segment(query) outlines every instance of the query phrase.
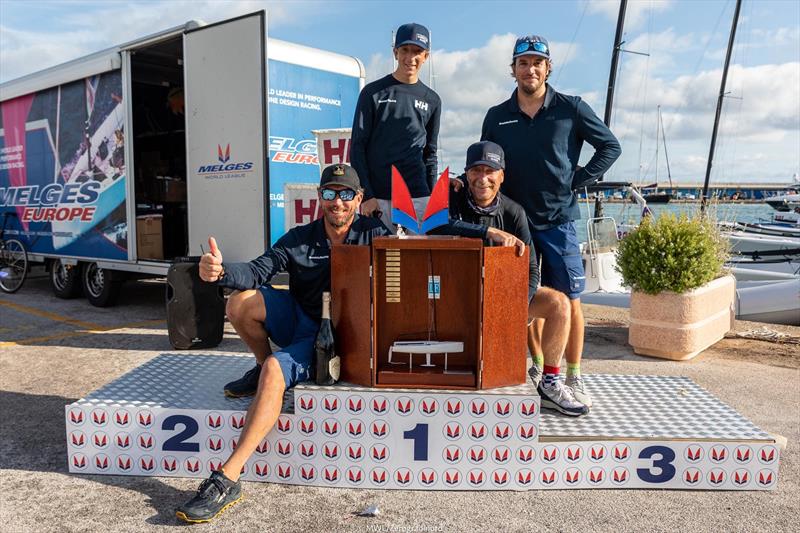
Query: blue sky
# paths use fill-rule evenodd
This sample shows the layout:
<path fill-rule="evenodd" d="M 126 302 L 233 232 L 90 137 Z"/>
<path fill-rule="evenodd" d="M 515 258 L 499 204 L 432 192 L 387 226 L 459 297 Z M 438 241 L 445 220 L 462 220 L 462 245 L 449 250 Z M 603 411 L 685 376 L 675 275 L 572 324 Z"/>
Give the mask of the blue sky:
<path fill-rule="evenodd" d="M 442 96 L 444 111 L 440 141 L 442 166 L 462 167 L 464 150 L 479 136 L 485 110 L 508 97 L 514 87 L 507 68 L 515 35 L 535 33 L 547 36 L 553 49 L 554 71 L 550 80 L 556 89 L 581 96 L 602 116 L 618 4 L 616 0 L 587 0 L 492 2 L 445 1 L 435 2 L 346 2 L 182 1 L 92 2 L 63 0 L 59 2 L 0 0 L 0 81 L 4 81 L 195 18 L 211 22 L 264 8 L 270 12 L 269 34 L 273 37 L 359 57 L 367 67 L 368 81 L 382 76 L 391 70 L 390 32 L 400 24 L 414 20 L 432 29 L 434 87 Z M 623 54 L 612 129 L 623 143 L 623 155 L 610 174 L 611 179 L 651 182 L 655 172 L 656 105 L 661 104 L 673 178 L 686 183 L 703 180 L 724 54 L 734 6 L 734 0 L 630 0 L 626 19 L 625 48 L 651 55 Z M 728 87 L 732 98 L 726 100 L 712 179 L 717 182 L 738 181 L 788 182 L 800 168 L 800 3 L 795 0 L 744 0 Z M 658 163 L 660 177 L 667 175 L 663 156 Z M 583 158 L 591 156 L 591 147 L 585 147 Z"/>

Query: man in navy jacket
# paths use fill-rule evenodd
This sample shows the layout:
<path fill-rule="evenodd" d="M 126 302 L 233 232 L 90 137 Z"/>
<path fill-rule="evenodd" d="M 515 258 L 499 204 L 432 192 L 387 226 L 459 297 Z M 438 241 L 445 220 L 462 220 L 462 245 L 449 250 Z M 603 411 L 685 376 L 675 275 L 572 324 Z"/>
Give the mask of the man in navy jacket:
<path fill-rule="evenodd" d="M 565 293 L 571 300 L 571 329 L 566 349 L 567 369 L 567 383 L 574 391 L 576 398 L 590 408 L 591 399 L 580 375 L 580 362 L 583 348 L 584 322 L 579 297 L 585 286 L 585 277 L 580 250 L 573 221 L 580 218 L 575 191 L 601 177 L 621 154 L 620 145 L 609 129 L 579 97 L 559 93 L 546 83 L 552 68 L 549 43 L 542 37 L 534 35 L 518 38 L 513 51 L 511 69 L 518 86 L 509 99 L 488 111 L 483 123 L 482 140 L 491 140 L 504 148 L 506 159 L 506 178 L 501 191 L 524 207 L 529 221 L 534 245 L 542 257 L 541 283 Z M 559 368 L 544 364 L 535 333 L 531 332 L 530 346 L 535 360 L 531 375 L 535 381 L 542 378 L 546 389 L 558 380 Z M 596 148 L 594 154 L 583 169 L 577 165 L 584 141 Z"/>

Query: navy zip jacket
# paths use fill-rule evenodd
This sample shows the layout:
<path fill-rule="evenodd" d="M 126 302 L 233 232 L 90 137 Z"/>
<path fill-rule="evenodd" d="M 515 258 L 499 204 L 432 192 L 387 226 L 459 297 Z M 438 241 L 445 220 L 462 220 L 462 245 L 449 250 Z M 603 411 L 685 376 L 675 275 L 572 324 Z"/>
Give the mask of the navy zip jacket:
<path fill-rule="evenodd" d="M 350 157 L 351 166 L 356 170 L 365 194 L 364 199 L 377 198 L 387 200 L 391 199 L 391 165 L 396 166 L 403 177 L 413 198 L 429 196 L 437 178 L 437 146 L 441 109 L 441 99 L 435 92 L 420 81 L 413 84 L 402 83 L 390 74 L 365 86 L 359 96 L 353 122 Z"/>
<path fill-rule="evenodd" d="M 529 282 L 529 292 L 528 296 L 529 302 L 533 299 L 539 283 L 539 273 L 537 255 L 533 245 L 525 212 L 520 205 L 501 193 L 497 197 L 500 204 L 492 214 L 477 213 L 470 205 L 468 199 L 469 193 L 468 188 L 465 184 L 457 193 L 451 188 L 450 193 L 449 206 L 451 225 L 468 223 L 488 227 L 493 227 L 508 232 L 523 241 L 530 249 Z M 486 246 L 492 244 L 485 241 Z"/>
<path fill-rule="evenodd" d="M 481 139 L 495 142 L 503 148 L 505 155 L 505 179 L 501 189 L 507 196 L 522 205 L 535 230 L 545 230 L 580 217 L 576 196 L 573 191 L 600 178 L 621 154 L 621 146 L 609 129 L 580 97 L 561 94 L 547 84 L 544 104 L 532 119 L 520 110 L 515 89 L 510 99 L 490 109 L 484 120 Z M 578 161 L 584 141 L 595 147 L 595 152 L 585 167 L 578 169 Z"/>
<path fill-rule="evenodd" d="M 316 320 L 321 320 L 322 293 L 331 289 L 330 246 L 325 230 L 323 219 L 317 219 L 311 223 L 293 228 L 285 234 L 264 254 L 249 262 L 224 264 L 225 275 L 217 282 L 222 286 L 241 290 L 256 289 L 266 284 L 278 273 L 285 270 L 289 273 L 289 291 L 307 315 Z M 373 237 L 391 235 L 389 231 L 378 219 L 356 215 L 344 243 L 354 245 L 370 245 Z"/>

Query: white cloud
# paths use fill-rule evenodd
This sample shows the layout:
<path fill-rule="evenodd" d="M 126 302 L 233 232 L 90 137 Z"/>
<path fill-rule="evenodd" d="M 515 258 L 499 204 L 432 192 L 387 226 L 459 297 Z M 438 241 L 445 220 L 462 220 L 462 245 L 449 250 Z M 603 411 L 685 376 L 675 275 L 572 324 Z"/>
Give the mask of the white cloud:
<path fill-rule="evenodd" d="M 508 99 L 515 86 L 510 74 L 511 53 L 516 37 L 511 33 L 491 36 L 483 46 L 466 50 L 433 50 L 434 88 L 442 98 L 443 109 L 439 141 L 440 171 L 447 166 L 460 173 L 463 166 L 467 147 L 480 139 L 483 118 L 490 107 Z M 368 82 L 392 72 L 393 64 L 389 55 L 376 54 L 371 57 L 367 67 Z M 574 45 L 567 56 L 568 43 L 550 41 L 556 69 L 561 65 L 568 64 L 579 53 L 579 47 Z M 429 63 L 423 67 L 420 78 L 427 84 L 429 80 Z"/>
<path fill-rule="evenodd" d="M 80 9 L 64 15 L 60 25 L 70 29 L 61 31 L 23 31 L 0 25 L 0 81 L 6 81 L 165 29 L 183 24 L 192 18 L 213 22 L 268 8 L 269 25 L 286 23 L 292 20 L 291 7 L 286 4 L 256 0 L 246 0 L 216 1 L 212 0 L 184 1 L 161 0 L 156 2 L 96 4 L 109 6 L 91 10 L 90 15 Z M 121 23 L 105 23 L 105 21 L 121 21 Z"/>
<path fill-rule="evenodd" d="M 729 95 L 724 101 L 714 167 L 715 173 L 722 174 L 728 179 L 750 180 L 767 175 L 782 180 L 781 176 L 790 175 L 800 162 L 797 148 L 800 144 L 800 97 L 797 92 L 800 81 L 800 61 L 780 64 L 752 66 L 731 65 L 727 87 Z M 651 161 L 655 152 L 656 106 L 661 105 L 673 176 L 683 181 L 702 181 L 722 74 L 720 68 L 672 78 L 661 75 L 651 77 L 647 85 L 647 104 L 638 91 L 639 82 L 635 75 L 624 77 L 619 84 L 615 104 L 616 109 L 612 128 L 623 144 L 624 152 L 612 171 L 620 179 L 638 176 L 640 162 L 639 145 L 641 141 L 641 164 L 654 172 Z M 758 160 L 753 158 L 756 153 L 769 154 L 769 158 Z M 661 159 L 661 175 L 665 174 L 664 160 Z M 702 169 L 698 169 L 697 158 L 702 158 Z M 632 75 L 637 68 L 628 70 Z"/>
<path fill-rule="evenodd" d="M 662 13 L 670 9 L 673 3 L 673 0 L 630 0 L 627 6 L 624 27 L 626 31 L 636 29 L 644 23 L 651 14 Z M 604 16 L 615 23 L 618 18 L 620 1 L 616 0 L 588 0 L 589 4 L 587 9 L 590 14 L 600 14 Z"/>
<path fill-rule="evenodd" d="M 752 31 L 752 36 L 749 40 L 749 45 L 753 47 L 766 47 L 766 48 L 778 46 L 795 45 L 800 41 L 800 27 L 781 27 L 767 30 L 757 28 Z"/>

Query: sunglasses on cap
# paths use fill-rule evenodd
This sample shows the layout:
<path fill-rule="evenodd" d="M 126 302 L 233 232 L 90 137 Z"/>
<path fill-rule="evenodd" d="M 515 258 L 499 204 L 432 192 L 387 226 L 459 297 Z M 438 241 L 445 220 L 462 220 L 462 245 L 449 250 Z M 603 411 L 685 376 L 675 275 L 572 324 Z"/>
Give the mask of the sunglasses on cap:
<path fill-rule="evenodd" d="M 516 46 L 515 53 L 518 54 L 522 54 L 529 51 L 533 51 L 549 55 L 549 50 L 548 45 L 544 43 L 539 41 L 531 42 L 533 41 L 525 41 L 520 43 Z"/>
<path fill-rule="evenodd" d="M 351 189 L 346 189 L 336 190 L 328 188 L 324 188 L 320 190 L 321 198 L 327 201 L 334 201 L 338 197 L 343 201 L 352 201 L 358 193 Z"/>

